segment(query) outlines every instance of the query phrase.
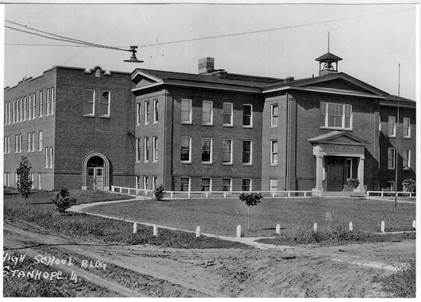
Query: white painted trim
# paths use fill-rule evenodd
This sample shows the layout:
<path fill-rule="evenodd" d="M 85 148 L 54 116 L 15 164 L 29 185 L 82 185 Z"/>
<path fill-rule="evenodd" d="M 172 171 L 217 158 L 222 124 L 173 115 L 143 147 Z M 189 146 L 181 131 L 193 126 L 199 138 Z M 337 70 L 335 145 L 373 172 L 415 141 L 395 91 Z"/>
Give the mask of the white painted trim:
<path fill-rule="evenodd" d="M 139 74 L 140 75 L 144 77 L 147 78 L 156 82 L 159 82 L 163 80 L 161 79 L 151 75 L 146 72 L 140 70 L 136 70 L 134 74 L 132 74 L 131 78 L 133 81 L 135 77 L 136 78 Z"/>

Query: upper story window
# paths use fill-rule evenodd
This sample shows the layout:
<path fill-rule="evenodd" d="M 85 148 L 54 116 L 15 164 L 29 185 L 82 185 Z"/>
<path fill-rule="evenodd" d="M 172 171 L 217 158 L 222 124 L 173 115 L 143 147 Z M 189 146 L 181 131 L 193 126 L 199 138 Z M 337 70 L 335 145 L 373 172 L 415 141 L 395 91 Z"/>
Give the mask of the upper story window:
<path fill-rule="evenodd" d="M 212 148 L 213 140 L 209 138 L 203 138 L 202 141 L 202 163 L 212 163 Z"/>
<path fill-rule="evenodd" d="M 141 124 L 141 104 L 140 102 L 136 104 L 136 124 L 139 125 Z"/>
<path fill-rule="evenodd" d="M 187 124 L 191 124 L 192 122 L 192 100 L 190 99 L 182 99 L 181 102 L 181 123 Z"/>
<path fill-rule="evenodd" d="M 50 115 L 51 103 L 50 93 L 50 89 L 48 87 L 46 90 L 46 114 L 47 116 Z"/>
<path fill-rule="evenodd" d="M 320 102 L 322 122 L 322 127 L 332 128 L 339 129 L 352 129 L 352 106 L 348 104 L 344 104 L 332 103 Z"/>
<path fill-rule="evenodd" d="M 392 170 L 395 169 L 396 159 L 396 149 L 391 147 L 390 147 L 388 149 L 388 169 Z"/>
<path fill-rule="evenodd" d="M 409 169 L 411 166 L 411 153 L 409 149 L 404 151 L 402 156 L 403 158 L 403 169 Z"/>
<path fill-rule="evenodd" d="M 45 158 L 46 168 L 53 168 L 54 159 L 53 152 L 53 147 L 46 147 L 45 150 Z"/>
<path fill-rule="evenodd" d="M 249 104 L 245 104 L 244 106 L 243 104 L 243 127 L 253 127 L 253 106 Z"/>
<path fill-rule="evenodd" d="M 244 140 L 246 141 L 243 141 L 243 146 L 242 163 L 245 164 L 252 164 L 252 141 L 248 140 Z"/>
<path fill-rule="evenodd" d="M 148 137 L 144 137 L 144 162 L 148 162 L 149 160 L 149 139 Z"/>
<path fill-rule="evenodd" d="M 39 93 L 39 117 L 42 117 L 44 113 L 44 103 L 43 92 L 42 89 Z"/>
<path fill-rule="evenodd" d="M 223 164 L 232 164 L 232 140 L 223 140 L 223 161 L 222 159 Z"/>
<path fill-rule="evenodd" d="M 158 137 L 153 137 L 152 140 L 152 158 L 153 162 L 157 162 L 158 160 Z"/>
<path fill-rule="evenodd" d="M 43 145 L 43 133 L 40 129 L 38 137 L 38 151 L 42 151 Z"/>
<path fill-rule="evenodd" d="M 149 101 L 145 101 L 144 106 L 144 122 L 145 126 L 147 124 L 149 124 Z"/>
<path fill-rule="evenodd" d="M 396 120 L 395 116 L 389 116 L 388 119 L 388 136 L 391 137 L 395 137 L 396 135 Z"/>
<path fill-rule="evenodd" d="M 211 101 L 203 101 L 202 104 L 202 124 L 205 125 L 212 125 L 213 123 L 213 102 Z"/>
<path fill-rule="evenodd" d="M 153 123 L 158 123 L 159 119 L 158 103 L 158 99 L 154 99 L 153 102 Z"/>
<path fill-rule="evenodd" d="M 411 137 L 411 133 L 410 118 L 403 118 L 403 137 L 405 138 L 409 138 Z"/>
<path fill-rule="evenodd" d="M 36 117 L 36 112 L 37 106 L 36 106 L 37 104 L 36 99 L 36 95 L 34 92 L 33 96 L 32 111 L 32 119 L 35 119 Z"/>
<path fill-rule="evenodd" d="M 48 89 L 47 90 L 47 115 L 53 115 L 54 113 L 54 105 L 55 101 L 54 94 L 54 88 L 50 88 Z"/>
<path fill-rule="evenodd" d="M 271 146 L 270 161 L 272 165 L 277 165 L 278 163 L 278 141 L 276 140 L 271 140 L 270 143 Z"/>
<path fill-rule="evenodd" d="M 86 116 L 95 116 L 95 90 L 89 89 L 87 89 L 83 91 L 84 100 L 83 103 L 83 115 Z M 48 95 L 47 93 L 47 97 L 48 99 Z"/>
<path fill-rule="evenodd" d="M 233 104 L 228 102 L 224 102 L 223 105 L 223 126 L 233 126 Z"/>
<path fill-rule="evenodd" d="M 187 137 L 183 136 L 181 137 L 181 141 L 180 156 L 181 162 L 187 162 L 187 163 L 191 162 L 191 137 Z"/>
<path fill-rule="evenodd" d="M 271 114 L 271 127 L 277 127 L 278 125 L 278 117 L 279 115 L 278 106 L 277 104 L 273 104 L 270 106 Z"/>
<path fill-rule="evenodd" d="M 140 140 L 141 139 L 137 137 L 136 140 L 136 149 L 135 147 L 136 151 L 135 149 L 136 155 L 136 162 L 140 162 L 141 155 L 140 154 L 141 150 L 140 143 L 141 145 Z"/>
<path fill-rule="evenodd" d="M 23 103 L 23 121 L 26 121 L 28 118 L 28 111 L 29 107 L 28 105 L 28 101 L 27 97 L 25 97 Z"/>
<path fill-rule="evenodd" d="M 23 116 L 24 112 L 23 107 L 24 106 L 23 101 L 24 99 L 21 99 L 20 104 L 20 109 L 19 107 L 20 113 L 19 121 L 21 122 L 25 119 L 23 119 L 24 115 Z M 26 96 L 25 98 L 26 101 Z"/>
<path fill-rule="evenodd" d="M 110 91 L 102 91 L 100 92 L 99 105 L 99 116 L 102 117 L 110 117 L 110 113 L 111 97 Z"/>

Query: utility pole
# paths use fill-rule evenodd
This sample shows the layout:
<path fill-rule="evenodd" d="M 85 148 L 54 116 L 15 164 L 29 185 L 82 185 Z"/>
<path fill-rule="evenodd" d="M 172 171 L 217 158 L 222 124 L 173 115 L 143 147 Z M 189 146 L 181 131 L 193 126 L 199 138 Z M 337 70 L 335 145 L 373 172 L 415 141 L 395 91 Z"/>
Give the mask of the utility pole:
<path fill-rule="evenodd" d="M 398 87 L 397 112 L 396 131 L 396 135 L 395 164 L 395 196 L 394 205 L 395 209 L 397 209 L 398 189 L 398 167 L 399 159 L 398 161 L 399 155 L 398 157 L 399 151 L 398 153 L 399 147 L 399 130 L 400 100 L 400 62 L 398 65 Z"/>

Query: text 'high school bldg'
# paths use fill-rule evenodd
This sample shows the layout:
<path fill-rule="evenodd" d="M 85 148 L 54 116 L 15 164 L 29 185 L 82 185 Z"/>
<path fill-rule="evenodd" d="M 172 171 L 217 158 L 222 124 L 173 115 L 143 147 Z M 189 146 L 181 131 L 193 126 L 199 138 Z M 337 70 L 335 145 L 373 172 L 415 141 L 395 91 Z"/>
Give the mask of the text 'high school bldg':
<path fill-rule="evenodd" d="M 329 191 L 343 191 L 350 179 L 356 182 L 360 191 L 393 188 L 396 164 L 399 176 L 398 189 L 402 189 L 402 180 L 409 178 L 415 179 L 415 128 L 416 117 L 414 101 L 394 96 L 338 70 L 338 62 L 341 58 L 329 52 L 315 60 L 319 62 L 319 75 L 303 79 L 288 78 L 284 79 L 230 73 L 221 69 L 214 69 L 214 58 L 200 59 L 197 74 L 145 69 L 137 69 L 130 73 L 105 71 L 99 67 L 89 69 L 55 66 L 36 78 L 26 78 L 13 87 L 5 87 L 4 182 L 5 186 L 16 186 L 16 169 L 22 156 L 27 156 L 32 166 L 32 179 L 35 189 L 51 190 L 59 188 L 108 190 L 111 185 L 151 189 L 162 183 L 167 190 L 216 191 L 258 191 L 313 190 L 314 195 Z M 400 145 L 396 153 L 396 139 Z M 397 120 L 398 100 L 400 111 Z"/>

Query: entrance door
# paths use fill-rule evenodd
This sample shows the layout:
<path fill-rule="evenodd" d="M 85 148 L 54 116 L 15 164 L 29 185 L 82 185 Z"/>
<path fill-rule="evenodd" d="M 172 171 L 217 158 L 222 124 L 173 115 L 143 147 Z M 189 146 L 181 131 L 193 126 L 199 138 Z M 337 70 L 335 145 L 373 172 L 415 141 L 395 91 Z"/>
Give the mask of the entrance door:
<path fill-rule="evenodd" d="M 326 186 L 327 191 L 343 191 L 344 183 L 344 175 L 345 169 L 344 165 L 345 163 L 344 158 L 336 157 L 326 157 L 326 172 L 327 176 L 326 183 L 327 181 Z"/>
<path fill-rule="evenodd" d="M 94 190 L 102 190 L 104 189 L 103 176 L 103 167 L 97 167 L 95 168 L 94 169 L 93 187 Z"/>

